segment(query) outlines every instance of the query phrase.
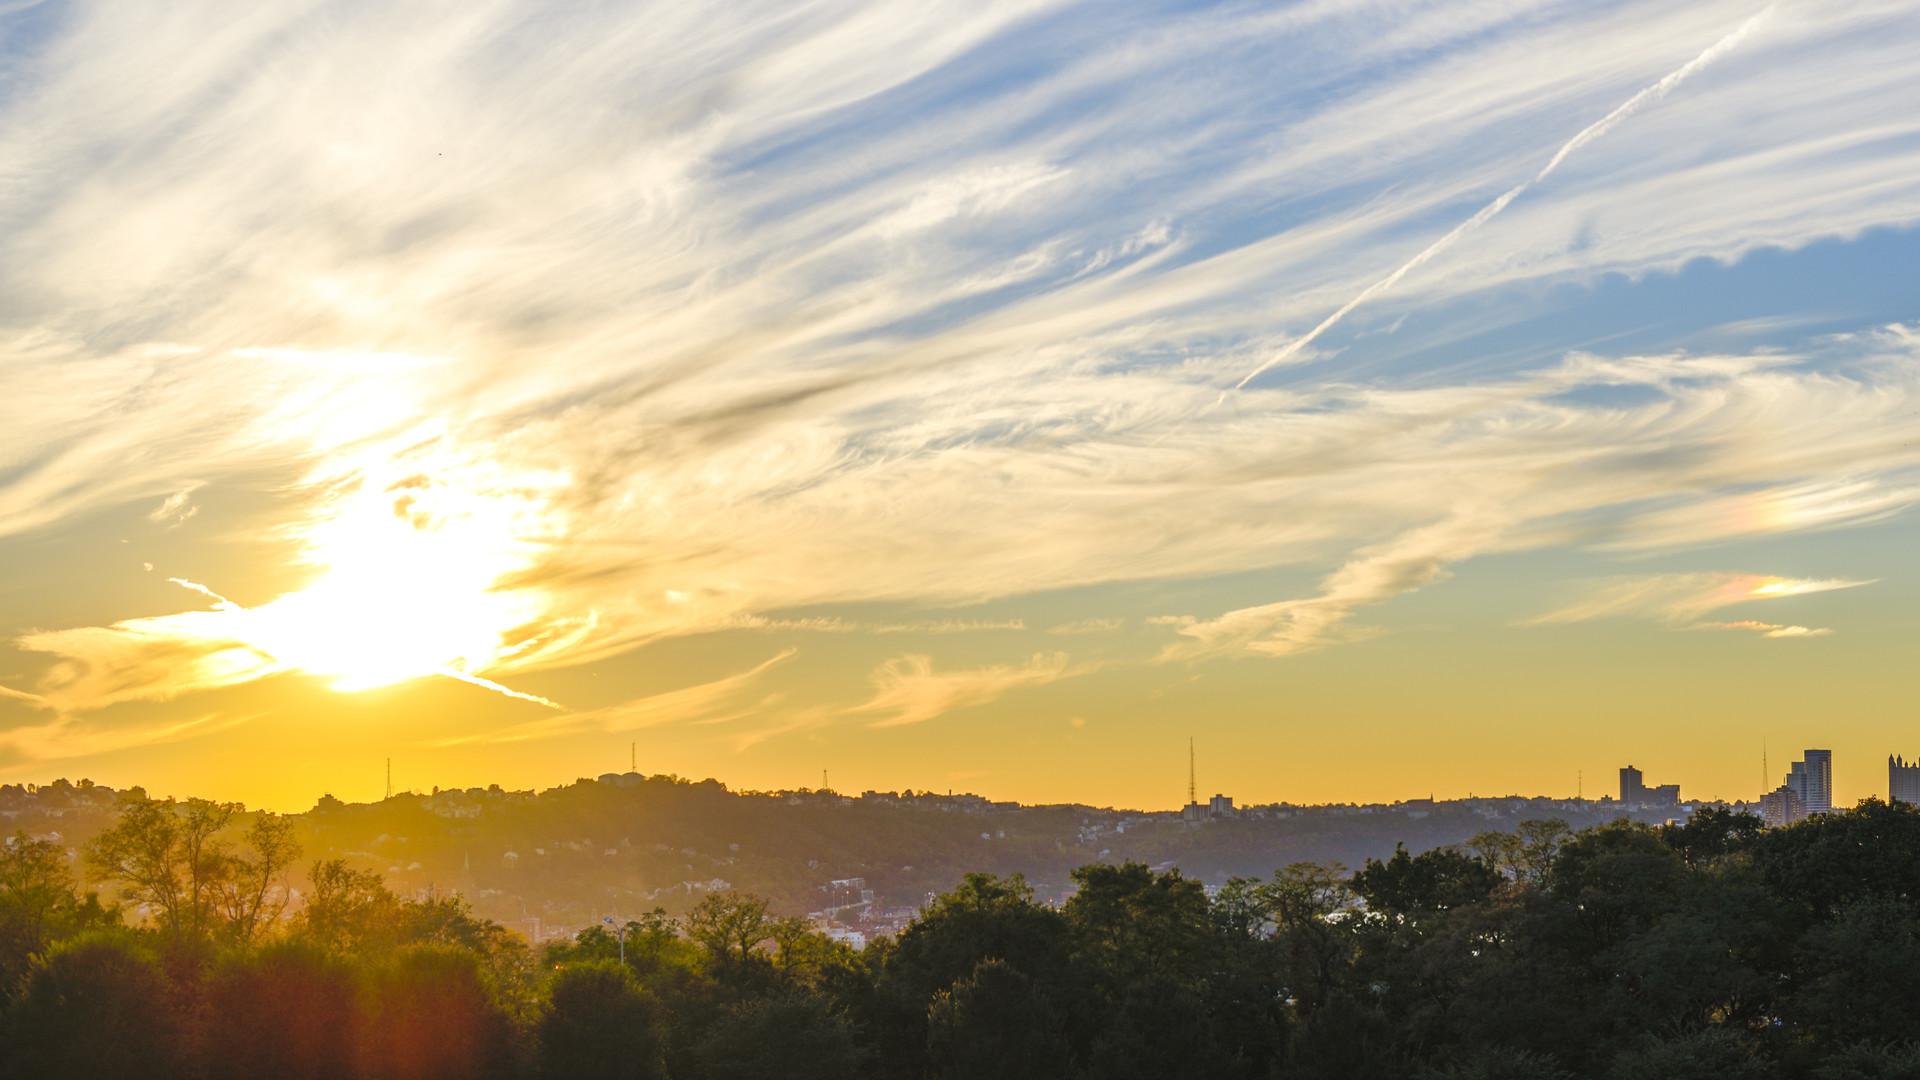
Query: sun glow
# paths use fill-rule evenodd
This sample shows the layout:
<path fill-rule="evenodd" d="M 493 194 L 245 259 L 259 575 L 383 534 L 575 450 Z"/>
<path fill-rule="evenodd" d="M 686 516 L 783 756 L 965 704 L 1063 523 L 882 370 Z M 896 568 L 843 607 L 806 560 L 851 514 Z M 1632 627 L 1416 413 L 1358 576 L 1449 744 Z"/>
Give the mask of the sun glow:
<path fill-rule="evenodd" d="M 519 632 L 540 621 L 545 604 L 539 590 L 512 581 L 532 568 L 553 525 L 547 494 L 565 479 L 547 475 L 507 477 L 487 467 L 437 475 L 367 476 L 304 531 L 306 560 L 321 571 L 307 586 L 252 609 L 243 607 L 196 583 L 178 582 L 212 597 L 230 635 L 280 668 L 326 677 L 335 690 L 360 691 L 431 676 L 447 676 L 514 697 L 559 707 L 546 699 L 512 690 L 479 675 L 514 654 Z"/>

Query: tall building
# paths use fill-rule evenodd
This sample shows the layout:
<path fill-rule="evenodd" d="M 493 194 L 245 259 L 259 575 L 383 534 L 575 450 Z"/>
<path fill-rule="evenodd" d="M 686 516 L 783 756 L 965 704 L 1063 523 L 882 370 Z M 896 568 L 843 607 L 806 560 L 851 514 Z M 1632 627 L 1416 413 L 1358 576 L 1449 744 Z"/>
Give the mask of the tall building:
<path fill-rule="evenodd" d="M 1666 808 L 1677 806 L 1680 800 L 1679 784 L 1669 784 L 1650 787 L 1645 785 L 1642 772 L 1631 765 L 1620 768 L 1620 803 L 1628 809 L 1639 807 Z"/>
<path fill-rule="evenodd" d="M 1777 790 L 1762 797 L 1763 818 L 1771 825 L 1791 824 L 1812 814 L 1832 812 L 1832 774 L 1831 751 L 1823 749 L 1807 749 L 1800 760 L 1792 763 L 1783 783 Z"/>
<path fill-rule="evenodd" d="M 1901 756 L 1889 756 L 1889 801 L 1920 806 L 1920 759 L 1908 764 Z"/>
<path fill-rule="evenodd" d="M 1804 803 L 1793 789 L 1784 784 L 1778 788 L 1762 796 L 1760 802 L 1761 816 L 1766 825 L 1772 827 L 1784 826 L 1803 819 L 1806 815 Z"/>
<path fill-rule="evenodd" d="M 1832 793 L 1832 770 L 1831 751 L 1823 749 L 1809 749 L 1804 751 L 1803 760 L 1805 764 L 1805 786 L 1802 796 L 1809 814 L 1829 813 L 1833 810 Z"/>
<path fill-rule="evenodd" d="M 1629 764 L 1619 770 L 1619 802 L 1630 807 L 1636 805 L 1641 801 L 1644 788 L 1643 781 L 1643 773 Z"/>

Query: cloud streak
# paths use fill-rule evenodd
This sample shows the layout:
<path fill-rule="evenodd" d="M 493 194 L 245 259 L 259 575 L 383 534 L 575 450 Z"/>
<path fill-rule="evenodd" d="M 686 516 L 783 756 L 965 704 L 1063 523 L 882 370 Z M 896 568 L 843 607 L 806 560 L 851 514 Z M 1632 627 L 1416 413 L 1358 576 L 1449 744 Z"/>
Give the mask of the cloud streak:
<path fill-rule="evenodd" d="M 1869 585 L 1871 581 L 1831 579 L 1799 579 L 1739 572 L 1690 572 L 1620 578 L 1588 585 L 1582 598 L 1529 620 L 1529 625 L 1553 625 L 1613 618 L 1645 618 L 1688 629 L 1748 632 L 1775 639 L 1827 636 L 1833 630 L 1744 619 L 1725 621 L 1704 620 L 1704 616 L 1727 607 L 1775 601 Z"/>
<path fill-rule="evenodd" d="M 1569 156 L 1606 133 L 1634 113 L 1668 95 L 1686 79 L 1735 48 L 1772 14 L 1769 7 L 1747 20 L 1686 63 L 1639 92 L 1565 142 L 1532 178 L 1507 190 L 1383 278 L 1368 287 L 1238 381 L 1234 389 L 1243 389 L 1255 378 L 1277 365 L 1287 362 L 1363 304 L 1388 291 L 1408 275 L 1499 214 L 1518 197 L 1553 174 Z"/>
<path fill-rule="evenodd" d="M 855 716 L 877 716 L 868 725 L 875 728 L 889 728 L 923 723 L 955 711 L 991 703 L 1015 690 L 1046 685 L 1082 672 L 1070 667 L 1067 653 L 1037 653 L 1022 664 L 994 665 L 937 672 L 931 657 L 914 653 L 889 660 L 871 673 L 872 697 L 849 711 Z"/>

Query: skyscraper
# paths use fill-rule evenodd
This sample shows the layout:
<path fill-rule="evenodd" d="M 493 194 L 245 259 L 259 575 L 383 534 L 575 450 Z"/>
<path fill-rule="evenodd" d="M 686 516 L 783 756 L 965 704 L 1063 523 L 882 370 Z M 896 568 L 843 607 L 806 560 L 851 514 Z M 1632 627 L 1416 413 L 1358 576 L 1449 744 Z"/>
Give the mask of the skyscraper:
<path fill-rule="evenodd" d="M 1763 817 L 1769 825 L 1789 824 L 1812 814 L 1830 812 L 1832 808 L 1832 774 L 1831 751 L 1823 749 L 1807 749 L 1801 760 L 1793 762 L 1783 784 L 1777 790 L 1762 797 Z"/>
<path fill-rule="evenodd" d="M 1832 768 L 1831 751 L 1823 749 L 1809 749 L 1804 751 L 1803 760 L 1805 764 L 1805 785 L 1802 797 L 1808 814 L 1829 813 L 1832 809 Z"/>
<path fill-rule="evenodd" d="M 1920 759 L 1908 764 L 1901 756 L 1889 756 L 1889 801 L 1920 806 Z"/>

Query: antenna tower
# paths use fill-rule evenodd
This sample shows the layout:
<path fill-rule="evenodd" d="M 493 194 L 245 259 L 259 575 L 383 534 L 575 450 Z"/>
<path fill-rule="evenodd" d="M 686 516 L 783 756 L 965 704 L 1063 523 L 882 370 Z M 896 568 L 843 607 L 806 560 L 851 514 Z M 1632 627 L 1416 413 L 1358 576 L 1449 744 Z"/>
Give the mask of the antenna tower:
<path fill-rule="evenodd" d="M 386 760 L 386 787 L 385 798 L 390 799 L 392 795 L 391 759 L 389 756 Z"/>
<path fill-rule="evenodd" d="M 630 772 L 637 772 L 637 742 L 630 744 Z"/>
<path fill-rule="evenodd" d="M 1189 790 L 1189 804 L 1197 804 L 1197 794 L 1194 751 L 1194 740 L 1190 736 L 1190 749 Z"/>
<path fill-rule="evenodd" d="M 830 791 L 828 779 L 828 770 L 823 767 L 822 776 L 821 791 Z"/>

